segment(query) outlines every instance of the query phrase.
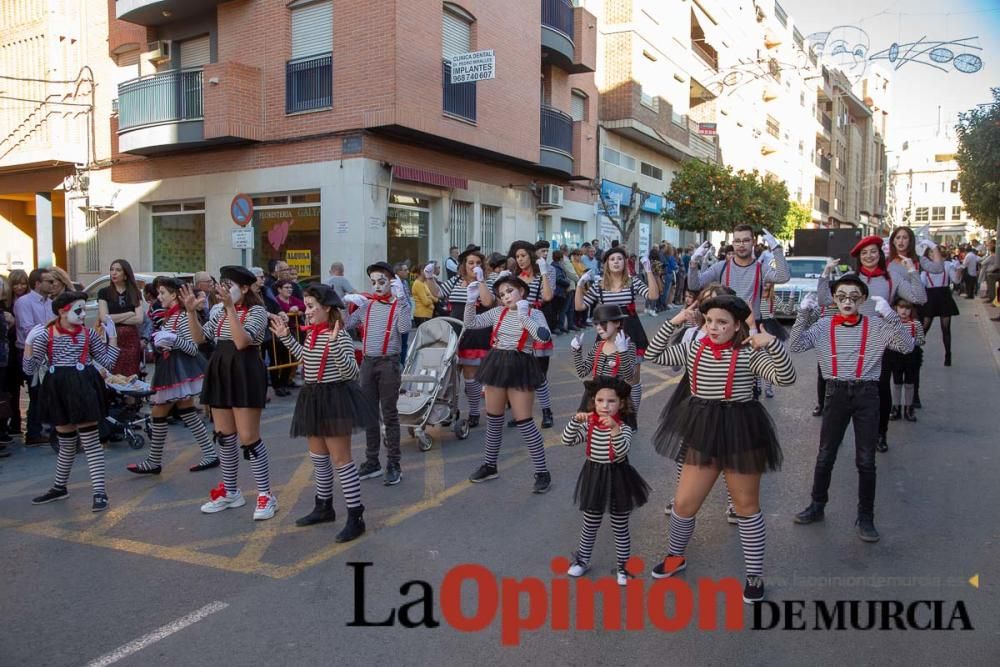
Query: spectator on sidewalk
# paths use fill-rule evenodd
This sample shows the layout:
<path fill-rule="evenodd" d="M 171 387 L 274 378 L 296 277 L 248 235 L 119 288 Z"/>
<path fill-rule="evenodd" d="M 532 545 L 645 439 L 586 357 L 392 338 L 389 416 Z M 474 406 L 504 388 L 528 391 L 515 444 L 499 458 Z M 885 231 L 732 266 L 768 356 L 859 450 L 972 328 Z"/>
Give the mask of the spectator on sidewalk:
<path fill-rule="evenodd" d="M 49 269 L 35 269 L 29 275 L 28 281 L 30 292 L 16 301 L 14 308 L 17 332 L 16 345 L 22 355 L 25 347 L 25 338 L 36 325 L 44 326 L 52 317 L 49 295 L 54 290 L 57 281 Z M 25 439 L 25 446 L 36 446 L 48 443 L 48 439 L 43 432 L 40 415 L 39 394 L 40 385 L 35 380 L 35 376 L 24 376 L 30 390 Z M 60 291 L 64 290 L 60 284 Z"/>
<path fill-rule="evenodd" d="M 339 297 L 343 300 L 344 294 L 355 293 L 355 289 L 348 279 L 344 275 L 344 264 L 338 261 L 331 264 L 330 271 L 330 277 L 327 281 L 327 285 L 333 288 Z"/>
<path fill-rule="evenodd" d="M 962 266 L 964 270 L 964 276 L 963 278 L 965 290 L 965 299 L 974 299 L 978 281 L 979 257 L 973 247 L 969 246 L 962 262 Z"/>

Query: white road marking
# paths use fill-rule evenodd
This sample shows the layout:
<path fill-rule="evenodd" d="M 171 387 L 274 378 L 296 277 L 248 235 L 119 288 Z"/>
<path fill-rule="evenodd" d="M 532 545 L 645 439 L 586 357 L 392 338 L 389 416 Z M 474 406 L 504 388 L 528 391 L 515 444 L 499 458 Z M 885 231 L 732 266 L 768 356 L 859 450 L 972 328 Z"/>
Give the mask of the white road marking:
<path fill-rule="evenodd" d="M 121 660 L 203 619 L 212 614 L 227 608 L 229 604 L 219 601 L 215 601 L 199 609 L 122 646 L 107 654 L 87 663 L 87 667 L 105 667 Z"/>

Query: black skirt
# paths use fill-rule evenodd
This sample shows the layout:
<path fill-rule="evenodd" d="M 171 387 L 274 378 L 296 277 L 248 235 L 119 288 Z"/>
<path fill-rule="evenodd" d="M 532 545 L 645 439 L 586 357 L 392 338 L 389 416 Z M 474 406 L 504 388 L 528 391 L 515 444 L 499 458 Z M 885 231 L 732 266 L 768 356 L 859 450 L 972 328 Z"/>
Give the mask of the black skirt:
<path fill-rule="evenodd" d="M 650 487 L 629 462 L 627 458 L 611 463 L 597 463 L 588 459 L 584 464 L 579 475 L 574 494 L 574 502 L 581 511 L 596 512 L 628 513 L 644 505 L 648 499 Z"/>
<path fill-rule="evenodd" d="M 765 332 L 775 336 L 778 340 L 785 341 L 789 338 L 789 330 L 776 319 L 772 318 L 769 318 L 760 320 L 760 326 Z"/>
<path fill-rule="evenodd" d="M 264 409 L 266 403 L 267 377 L 265 366 L 257 346 L 251 346 L 239 351 L 231 340 L 218 341 L 207 366 L 201 396 L 201 402 L 214 408 L 226 409 L 235 407 Z"/>
<path fill-rule="evenodd" d="M 500 388 L 526 390 L 533 390 L 544 382 L 545 378 L 534 356 L 529 352 L 520 352 L 512 350 L 491 349 L 477 371 L 476 378 L 482 385 Z"/>
<path fill-rule="evenodd" d="M 765 408 L 756 400 L 735 402 L 703 399 L 690 395 L 662 420 L 654 436 L 656 450 L 677 461 L 683 445 L 688 447 L 682 462 L 701 467 L 712 466 L 745 474 L 756 474 L 779 469 L 782 462 L 782 453 L 773 422 Z"/>
<path fill-rule="evenodd" d="M 647 335 L 637 315 L 630 315 L 624 320 L 623 329 L 630 340 L 635 344 L 637 351 L 641 356 L 649 344 Z"/>
<path fill-rule="evenodd" d="M 152 388 L 155 393 L 152 400 L 153 404 L 162 404 L 194 397 L 201 395 L 207 363 L 200 353 L 194 356 L 179 351 L 175 351 L 166 356 L 160 355 L 156 362 L 152 383 Z"/>
<path fill-rule="evenodd" d="M 357 381 L 343 382 L 305 383 L 299 391 L 290 430 L 291 437 L 331 437 L 348 436 L 355 432 L 379 425 L 379 419 L 374 404 L 365 400 Z"/>
<path fill-rule="evenodd" d="M 460 339 L 458 351 L 458 364 L 476 366 L 481 365 L 489 350 L 492 332 L 491 328 L 479 328 L 477 329 L 466 329 Z M 465 303 L 451 303 L 451 317 L 462 321 L 464 316 Z M 477 312 L 485 312 L 486 309 L 478 308 Z"/>
<path fill-rule="evenodd" d="M 656 452 L 663 456 L 670 456 L 670 439 L 665 437 L 659 437 L 664 424 L 668 422 L 668 418 L 671 413 L 679 409 L 691 397 L 689 377 L 686 369 L 683 376 L 666 404 L 661 412 L 658 428 L 654 434 L 653 442 Z M 683 449 L 679 449 L 673 454 L 675 459 Z"/>
<path fill-rule="evenodd" d="M 40 389 L 40 413 L 42 422 L 57 426 L 96 422 L 101 422 L 108 413 L 107 390 L 99 373 L 94 366 L 87 364 L 81 372 L 74 367 L 58 367 L 46 374 Z"/>
<path fill-rule="evenodd" d="M 950 288 L 946 286 L 944 287 L 935 287 L 926 289 L 927 299 L 926 303 L 918 307 L 919 313 L 921 317 L 950 317 L 960 315 L 959 310 L 955 302 Z"/>

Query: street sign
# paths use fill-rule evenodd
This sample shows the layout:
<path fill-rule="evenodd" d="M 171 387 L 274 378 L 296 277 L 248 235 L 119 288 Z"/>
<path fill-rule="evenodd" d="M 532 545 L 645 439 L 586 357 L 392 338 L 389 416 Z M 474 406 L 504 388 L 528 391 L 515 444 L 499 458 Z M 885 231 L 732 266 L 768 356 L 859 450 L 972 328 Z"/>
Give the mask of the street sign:
<path fill-rule="evenodd" d="M 480 80 L 492 79 L 496 78 L 494 51 L 492 49 L 454 55 L 451 60 L 451 84 L 472 82 Z"/>
<path fill-rule="evenodd" d="M 698 133 L 701 135 L 713 136 L 717 135 L 717 123 L 698 123 Z"/>
<path fill-rule="evenodd" d="M 231 216 L 235 224 L 244 227 L 251 222 L 253 214 L 253 205 L 252 200 L 247 194 L 239 193 L 233 199 L 231 203 Z"/>
<path fill-rule="evenodd" d="M 232 230 L 232 249 L 246 250 L 250 250 L 254 249 L 254 227 L 251 225 Z"/>

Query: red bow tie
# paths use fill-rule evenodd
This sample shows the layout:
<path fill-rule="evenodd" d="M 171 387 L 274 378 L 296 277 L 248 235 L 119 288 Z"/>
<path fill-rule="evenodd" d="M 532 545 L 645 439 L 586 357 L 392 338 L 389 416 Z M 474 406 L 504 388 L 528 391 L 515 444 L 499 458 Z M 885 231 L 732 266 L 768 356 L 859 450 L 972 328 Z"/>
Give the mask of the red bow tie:
<path fill-rule="evenodd" d="M 848 325 L 852 326 L 857 324 L 860 318 L 858 314 L 854 314 L 849 316 L 845 316 L 840 314 L 838 314 L 833 317 L 833 326 L 844 325 Z"/>
<path fill-rule="evenodd" d="M 380 295 L 380 294 L 367 294 L 362 295 L 372 301 L 376 301 L 382 303 L 389 303 L 392 298 L 391 294 Z"/>
<path fill-rule="evenodd" d="M 319 334 L 326 332 L 329 328 L 328 322 L 324 322 L 317 324 L 300 327 L 302 331 L 310 332 L 309 343 L 309 348 L 313 350 L 317 338 Z"/>
<path fill-rule="evenodd" d="M 725 343 L 720 344 L 716 344 L 713 342 L 706 336 L 703 340 L 703 342 L 708 349 L 712 352 L 713 356 L 716 360 L 722 360 L 722 352 L 727 349 L 730 349 L 734 346 L 731 340 Z"/>
<path fill-rule="evenodd" d="M 607 429 L 603 422 L 601 417 L 595 412 L 591 412 L 588 421 L 590 427 L 596 429 Z M 612 415 L 612 419 L 620 425 L 623 423 L 619 416 L 617 415 Z"/>
<path fill-rule="evenodd" d="M 872 278 L 880 276 L 886 275 L 886 271 L 879 267 L 871 269 L 861 266 L 860 269 L 860 273 L 869 278 Z"/>

